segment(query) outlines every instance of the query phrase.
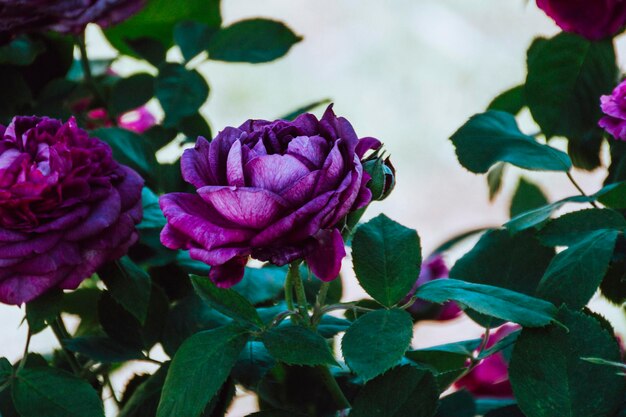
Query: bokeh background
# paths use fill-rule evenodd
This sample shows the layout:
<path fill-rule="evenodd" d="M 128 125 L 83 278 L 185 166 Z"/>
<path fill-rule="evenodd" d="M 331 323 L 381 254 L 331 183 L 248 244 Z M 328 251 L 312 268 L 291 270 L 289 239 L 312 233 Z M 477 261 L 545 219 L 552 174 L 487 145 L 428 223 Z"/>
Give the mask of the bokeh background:
<path fill-rule="evenodd" d="M 468 0 L 222 0 L 224 23 L 261 15 L 283 21 L 304 38 L 284 59 L 262 65 L 202 63 L 197 66 L 211 84 L 211 95 L 203 110 L 215 132 L 229 125 L 238 125 L 248 118 L 275 118 L 316 100 L 330 98 L 335 104 L 335 112 L 349 118 L 360 136 L 376 136 L 384 142 L 397 170 L 397 188 L 386 201 L 373 205 L 367 217 L 383 212 L 398 222 L 418 230 L 425 255 L 450 236 L 477 227 L 503 224 L 507 218 L 510 197 L 520 173 L 512 168 L 506 173 L 504 190 L 493 203 L 489 202 L 485 177 L 469 173 L 458 164 L 449 137 L 470 115 L 482 111 L 498 93 L 523 81 L 525 74 L 525 52 L 534 36 L 555 34 L 559 29 L 530 1 Z M 27 328 L 21 325 L 24 309 L 0 305 L 0 355 L 14 360 L 21 356 Z M 427 323 L 417 326 L 413 346 L 427 346 L 479 335 L 480 329 L 464 318 L 443 326 Z M 528 176 L 542 187 L 551 200 L 575 194 L 575 190 L 563 174 L 539 173 Z M 625 315 L 596 297 L 592 302 L 592 308 L 608 316 L 622 335 L 626 334 Z M 88 47 L 92 57 L 111 57 L 113 52 L 96 28 L 89 28 Z M 606 171 L 599 169 L 591 173 L 579 172 L 573 174 L 585 189 L 592 192 L 599 188 Z M 53 335 L 44 332 L 34 337 L 30 350 L 45 352 L 55 345 Z M 354 299 L 362 294 L 352 277 L 350 261 L 345 260 L 346 299 Z M 229 416 L 242 416 L 254 410 L 253 400 L 241 393 Z M 143 69 L 136 61 L 125 59 L 115 63 L 114 68 L 123 75 Z M 626 63 L 626 42 L 617 40 L 623 68 Z M 449 265 L 467 249 L 467 245 L 446 256 Z M 522 127 L 528 132 L 534 131 L 528 117 L 522 116 Z M 120 373 L 115 383 L 123 387 L 125 373 Z"/>

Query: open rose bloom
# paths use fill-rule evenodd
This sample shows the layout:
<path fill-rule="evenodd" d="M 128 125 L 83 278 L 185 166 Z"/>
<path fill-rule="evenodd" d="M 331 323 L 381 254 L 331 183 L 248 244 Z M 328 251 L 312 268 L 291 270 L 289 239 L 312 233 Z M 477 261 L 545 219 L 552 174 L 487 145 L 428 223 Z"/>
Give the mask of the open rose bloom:
<path fill-rule="evenodd" d="M 229 287 L 241 280 L 249 256 L 281 266 L 303 257 L 317 278 L 327 281 L 337 278 L 345 252 L 341 231 L 342 223 L 347 214 L 368 204 L 371 199 L 371 191 L 365 186 L 370 177 L 363 170 L 361 159 L 368 150 L 380 148 L 380 142 L 372 137 L 359 139 L 347 119 L 335 116 L 330 106 L 320 120 L 310 114 L 301 115 L 294 121 L 249 120 L 238 128 L 227 127 L 211 142 L 201 137 L 194 148 L 185 151 L 181 161 L 182 173 L 185 180 L 196 188 L 196 193 L 172 193 L 161 197 L 160 204 L 168 222 L 161 235 L 162 244 L 173 249 L 188 249 L 191 257 L 211 265 L 210 278 L 220 287 Z"/>
<path fill-rule="evenodd" d="M 8 127 L 0 126 L 0 303 L 17 304 L 30 301 L 52 288 L 74 289 L 106 262 L 114 260 L 124 255 L 137 238 L 135 226 L 142 218 L 141 191 L 144 182 L 137 173 L 113 160 L 110 147 L 99 139 L 90 137 L 86 131 L 79 129 L 72 118 L 66 124 L 54 119 L 33 117 L 16 117 Z"/>
<path fill-rule="evenodd" d="M 604 115 L 599 122 L 599 126 L 603 128 L 616 139 L 626 141 L 626 81 L 617 86 L 610 95 L 601 96 L 601 108 L 604 114 Z"/>

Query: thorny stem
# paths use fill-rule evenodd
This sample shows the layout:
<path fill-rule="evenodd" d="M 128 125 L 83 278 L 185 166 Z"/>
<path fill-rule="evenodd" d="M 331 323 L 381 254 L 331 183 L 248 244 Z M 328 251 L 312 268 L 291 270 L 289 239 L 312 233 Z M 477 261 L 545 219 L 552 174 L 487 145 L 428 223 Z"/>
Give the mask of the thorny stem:
<path fill-rule="evenodd" d="M 491 331 L 490 327 L 487 327 L 482 341 L 479 347 L 475 356 L 471 358 L 470 366 L 467 369 L 461 376 L 461 377 L 466 375 L 472 371 L 481 361 L 483 359 L 478 359 L 484 351 L 489 341 L 490 335 L 490 331 Z"/>
<path fill-rule="evenodd" d="M 78 362 L 74 354 L 65 347 L 64 340 L 71 338 L 66 328 L 60 315 L 54 320 L 49 324 L 58 341 L 62 349 L 60 350 L 62 351 L 74 373 L 79 376 L 82 374 L 82 368 Z"/>
<path fill-rule="evenodd" d="M 589 197 L 575 180 L 569 171 L 566 174 L 570 181 L 580 193 L 580 194 L 585 197 Z M 590 201 L 590 203 L 594 208 L 598 208 L 597 204 L 593 201 Z"/>
<path fill-rule="evenodd" d="M 318 366 L 316 368 L 322 381 L 328 390 L 336 404 L 343 409 L 347 409 L 351 407 L 350 403 L 345 396 L 343 392 L 339 386 L 336 380 L 332 375 L 330 371 L 327 366 Z"/>
<path fill-rule="evenodd" d="M 315 302 L 313 314 L 311 320 L 313 326 L 315 327 L 322 316 L 322 309 L 325 304 L 328 291 L 330 286 L 330 282 L 322 282 L 320 289 L 316 298 L 316 302 Z"/>
<path fill-rule="evenodd" d="M 75 42 L 79 48 L 80 56 L 80 62 L 86 84 L 87 84 L 95 98 L 100 104 L 106 107 L 106 101 L 102 95 L 92 74 L 87 51 L 84 33 L 83 34 L 75 36 Z M 107 121 L 116 124 L 107 109 L 106 114 Z"/>
<path fill-rule="evenodd" d="M 18 373 L 22 370 L 25 365 L 28 353 L 32 335 L 30 328 L 28 330 L 27 337 L 23 353 L 22 359 L 21 359 L 17 368 L 10 377 L 4 384 L 0 385 L 0 393 L 10 386 L 12 382 L 12 380 L 16 375 Z"/>
<path fill-rule="evenodd" d="M 304 286 L 302 280 L 300 276 L 299 267 L 299 260 L 290 264 L 288 273 L 291 277 L 294 289 L 295 289 L 296 298 L 298 305 L 298 310 L 301 317 L 305 324 L 310 324 L 310 318 L 308 314 L 308 305 L 305 291 Z"/>
<path fill-rule="evenodd" d="M 284 290 L 285 292 L 285 301 L 287 305 L 288 310 L 292 311 L 294 310 L 293 297 L 293 278 L 291 273 L 291 269 L 289 269 L 286 277 Z"/>

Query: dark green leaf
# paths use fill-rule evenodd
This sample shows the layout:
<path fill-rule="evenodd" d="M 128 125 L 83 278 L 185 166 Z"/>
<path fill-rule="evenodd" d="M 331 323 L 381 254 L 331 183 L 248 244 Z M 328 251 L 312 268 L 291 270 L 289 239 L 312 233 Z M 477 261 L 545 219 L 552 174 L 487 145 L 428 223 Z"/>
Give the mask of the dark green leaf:
<path fill-rule="evenodd" d="M 354 269 L 360 284 L 369 295 L 385 306 L 391 306 L 403 299 L 409 292 L 415 283 L 419 275 L 421 262 L 421 253 L 420 240 L 416 231 L 402 226 L 382 214 L 357 228 L 352 243 L 352 248 Z"/>
<path fill-rule="evenodd" d="M 271 265 L 267 265 L 262 268 L 258 268 L 246 267 L 243 279 L 232 288 L 244 297 L 254 305 L 264 303 L 276 299 L 282 294 L 285 281 L 286 269 Z"/>
<path fill-rule="evenodd" d="M 481 416 L 486 414 L 491 411 L 510 406 L 515 405 L 515 400 L 510 398 L 490 398 L 476 398 L 477 415 Z"/>
<path fill-rule="evenodd" d="M 626 209 L 626 182 L 621 182 L 619 183 L 611 184 L 605 187 L 596 194 L 598 201 L 606 206 L 617 210 L 621 210 Z"/>
<path fill-rule="evenodd" d="M 316 366 L 317 365 L 335 365 L 336 362 L 326 340 L 316 332 L 298 325 L 287 325 L 274 328 L 264 332 L 262 338 L 263 342 L 273 357 L 279 361 L 289 364 L 294 365 Z"/>
<path fill-rule="evenodd" d="M 308 417 L 304 414 L 298 413 L 292 411 L 272 410 L 267 410 L 263 411 L 250 414 L 245 417 Z"/>
<path fill-rule="evenodd" d="M 169 312 L 165 322 L 165 326 L 163 331 L 162 344 L 165 351 L 172 358 L 179 347 L 187 338 L 200 331 L 212 329 L 227 324 L 231 320 L 204 303 L 195 293 L 190 295 L 176 302 Z"/>
<path fill-rule="evenodd" d="M 15 407 L 22 417 L 104 417 L 103 406 L 97 393 L 88 383 L 64 371 L 58 369 L 45 367 L 24 368 L 19 371 L 12 387 L 12 395 Z"/>
<path fill-rule="evenodd" d="M 568 203 L 587 203 L 595 200 L 595 197 L 591 196 L 572 196 L 544 206 L 520 214 L 509 221 L 504 226 L 512 233 L 516 233 L 539 225 L 549 219 L 553 213 L 559 209 L 564 205 Z"/>
<path fill-rule="evenodd" d="M 108 337 L 94 336 L 88 336 L 86 337 L 78 337 L 66 340 L 64 342 L 65 347 L 71 351 L 81 354 L 101 363 L 107 363 L 122 362 L 134 359 L 140 359 L 146 357 L 140 349 L 131 347 L 125 346 Z"/>
<path fill-rule="evenodd" d="M 348 329 L 352 323 L 350 320 L 343 319 L 328 315 L 324 315 L 321 320 L 317 327 L 317 330 L 320 335 L 326 338 L 330 338 L 341 332 L 342 332 Z"/>
<path fill-rule="evenodd" d="M 155 95 L 159 100 L 166 115 L 166 126 L 172 126 L 176 125 L 184 118 L 196 114 L 203 103 L 207 100 L 209 93 L 209 86 L 203 77 L 195 70 L 188 70 L 181 64 L 167 63 L 159 66 L 159 74 L 156 79 L 155 84 Z"/>
<path fill-rule="evenodd" d="M 327 98 L 317 101 L 313 102 L 297 109 L 278 118 L 279 119 L 291 121 L 298 117 L 300 115 L 311 111 L 320 106 L 331 103 L 331 99 Z"/>
<path fill-rule="evenodd" d="M 118 417 L 134 417 L 155 416 L 162 389 L 169 367 L 169 363 L 162 366 L 152 375 L 140 384 L 135 390 L 132 395 L 125 403 L 121 409 Z"/>
<path fill-rule="evenodd" d="M 509 376 L 519 406 L 526 417 L 550 417 L 559 416 L 582 417 L 602 417 L 611 416 L 623 400 L 626 379 L 617 375 L 612 369 L 587 362 L 580 358 L 591 357 L 600 357 L 613 361 L 619 361 L 621 356 L 617 341 L 593 318 L 581 313 L 562 308 L 557 317 L 569 330 L 553 325 L 539 329 L 524 329 L 516 343 L 509 367 Z"/>
<path fill-rule="evenodd" d="M 526 417 L 521 411 L 517 405 L 510 405 L 505 407 L 501 408 L 494 409 L 488 412 L 484 417 Z"/>
<path fill-rule="evenodd" d="M 612 257 L 618 233 L 614 230 L 600 230 L 588 234 L 578 242 L 558 254 L 549 265 L 538 287 L 537 295 L 558 305 L 566 304 L 573 309 L 579 309 L 586 305 L 596 291 L 605 275 Z"/>
<path fill-rule="evenodd" d="M 221 25 L 220 0 L 186 0 L 184 6 L 170 0 L 149 0 L 144 8 L 138 13 L 124 22 L 106 30 L 105 33 L 108 39 L 114 47 L 123 53 L 128 54 L 133 52 L 127 44 L 131 40 L 148 37 L 158 41 L 166 49 L 172 46 L 174 29 L 179 22 L 191 20 L 208 25 L 210 27 L 217 28 Z"/>
<path fill-rule="evenodd" d="M 350 417 L 433 417 L 437 409 L 439 392 L 433 376 L 427 371 L 420 370 L 412 366 L 403 366 L 394 369 L 367 383 L 356 397 Z"/>
<path fill-rule="evenodd" d="M 155 183 L 158 172 L 158 165 L 155 154 L 155 150 L 146 138 L 136 133 L 120 128 L 102 128 L 93 131 L 92 135 L 108 143 L 112 147 L 114 157 L 118 162 L 127 165 L 136 170 L 143 177 Z"/>
<path fill-rule="evenodd" d="M 48 291 L 34 300 L 26 304 L 26 319 L 27 319 L 30 331 L 34 334 L 38 333 L 46 328 L 48 324 L 56 318 L 61 311 L 63 298 L 63 291 L 55 288 Z"/>
<path fill-rule="evenodd" d="M 186 136 L 192 140 L 190 140 L 193 144 L 199 136 L 201 136 L 210 140 L 212 137 L 212 132 L 210 127 L 207 121 L 200 113 L 189 116 L 187 116 L 181 119 L 178 124 L 178 127 L 182 133 Z"/>
<path fill-rule="evenodd" d="M 11 364 L 7 359 L 3 357 L 4 358 L 0 358 L 0 386 L 1 386 L 11 377 L 13 372 L 13 368 Z"/>
<path fill-rule="evenodd" d="M 442 303 L 451 300 L 456 301 L 480 313 L 506 321 L 511 321 L 529 327 L 542 327 L 553 321 L 557 310 L 552 303 L 502 288 L 479 284 L 475 284 L 454 279 L 432 281 L 419 287 L 416 293 L 417 297 L 431 302 Z"/>
<path fill-rule="evenodd" d="M 272 357 L 263 343 L 259 341 L 250 341 L 242 351 L 232 371 L 232 377 L 240 384 L 249 389 L 256 389 L 259 383 L 272 368 L 277 364 L 276 360 Z"/>
<path fill-rule="evenodd" d="M 109 263 L 98 271 L 98 275 L 106 285 L 112 297 L 130 313 L 142 324 L 144 324 L 148 312 L 151 290 L 151 280 L 149 275 L 126 256 L 117 261 Z"/>
<path fill-rule="evenodd" d="M 490 347 L 482 351 L 477 357 L 477 359 L 483 359 L 495 354 L 508 348 L 512 346 L 516 341 L 520 334 L 521 330 L 515 330 L 496 342 Z"/>
<path fill-rule="evenodd" d="M 450 272 L 450 276 L 467 282 L 490 285 L 514 291 L 528 295 L 533 295 L 547 267 L 554 256 L 554 249 L 543 247 L 531 232 L 520 233 L 512 236 L 506 230 L 493 230 L 484 234 L 476 245 L 456 263 Z M 498 327 L 503 322 L 477 314 L 473 311 L 467 311 L 468 315 L 479 324 L 485 327 Z"/>
<path fill-rule="evenodd" d="M 399 363 L 409 346 L 412 336 L 412 321 L 410 315 L 402 310 L 392 309 L 390 310 L 379 310 L 367 313 L 355 321 L 346 332 L 342 340 L 342 353 L 347 364 L 354 372 L 366 381 L 378 376 Z"/>
<path fill-rule="evenodd" d="M 582 137 L 570 137 L 568 141 L 568 146 L 567 151 L 571 158 L 574 166 L 586 170 L 591 171 L 601 166 L 602 162 L 600 158 L 600 152 L 603 141 L 603 130 L 598 128 L 592 130 L 587 134 Z"/>
<path fill-rule="evenodd" d="M 502 182 L 506 166 L 506 163 L 500 162 L 492 166 L 489 170 L 487 174 L 487 182 L 489 190 L 489 200 L 493 201 L 502 188 Z"/>
<path fill-rule="evenodd" d="M 187 339 L 179 349 L 174 357 L 167 375 L 157 413 L 157 417 L 170 417 L 175 416 L 198 417 L 212 398 L 218 391 L 226 379 L 245 345 L 249 336 L 245 330 L 235 324 L 216 329 L 200 332 Z"/>
<path fill-rule="evenodd" d="M 495 110 L 507 112 L 513 115 L 517 115 L 526 105 L 524 94 L 525 86 L 523 85 L 519 85 L 504 92 L 497 96 L 488 106 L 488 110 Z"/>
<path fill-rule="evenodd" d="M 442 398 L 435 417 L 474 417 L 476 414 L 476 407 L 474 398 L 471 394 L 464 390 L 460 390 Z"/>
<path fill-rule="evenodd" d="M 20 35 L 13 39 L 8 43 L 0 46 L 0 64 L 7 64 L 21 66 L 29 65 L 33 63 L 35 59 L 45 48 L 42 42 L 30 38 L 24 35 Z"/>
<path fill-rule="evenodd" d="M 603 230 L 622 230 L 626 229 L 626 221 L 620 213 L 610 209 L 595 209 L 589 209 L 581 210 L 566 214 L 551 221 L 541 230 L 538 236 L 542 243 L 552 246 L 570 246 L 576 244 L 591 233 Z"/>
<path fill-rule="evenodd" d="M 140 230 L 153 229 L 161 229 L 166 225 L 166 220 L 162 212 L 159 207 L 158 197 L 154 192 L 147 187 L 142 188 L 142 195 L 143 217 L 141 223 L 136 227 Z"/>
<path fill-rule="evenodd" d="M 547 137 L 558 135 L 572 137 L 579 137 L 596 128 L 600 113 L 599 99 L 601 94 L 608 94 L 615 85 L 617 78 L 617 71 L 615 53 L 611 40 L 593 42 L 571 33 L 563 32 L 553 38 L 536 40 L 528 52 L 528 75 L 526 81 L 525 94 L 528 106 L 533 116 Z"/>
<path fill-rule="evenodd" d="M 140 37 L 133 40 L 127 39 L 126 53 L 137 56 L 144 59 L 154 66 L 158 66 L 166 60 L 166 56 L 167 50 L 161 42 L 150 38 Z"/>
<path fill-rule="evenodd" d="M 210 59 L 224 61 L 235 62 L 262 63 L 272 61 L 285 55 L 293 45 L 303 39 L 281 22 L 265 19 L 250 19 L 236 22 L 218 31 L 211 39 L 208 48 Z"/>
<path fill-rule="evenodd" d="M 191 277 L 192 283 L 198 295 L 213 308 L 226 315 L 236 320 L 257 326 L 262 327 L 263 323 L 256 310 L 247 300 L 233 289 L 220 289 L 212 282 L 208 278 L 192 275 Z"/>
<path fill-rule="evenodd" d="M 199 54 L 207 48 L 212 37 L 216 33 L 217 28 L 209 26 L 205 24 L 193 21 L 185 21 L 178 23 L 174 29 L 174 42 L 178 45 L 185 60 L 185 61 L 189 61 Z"/>
<path fill-rule="evenodd" d="M 568 171 L 572 165 L 569 156 L 561 151 L 538 142 L 534 137 L 523 134 L 517 125 L 514 116 L 505 112 L 492 110 L 485 113 L 475 115 L 450 138 L 456 148 L 456 153 L 460 163 L 471 172 L 478 173 L 486 173 L 496 162 L 507 162 L 519 167 L 531 170 L 550 171 Z"/>
<path fill-rule="evenodd" d="M 543 206 L 549 203 L 544 193 L 537 185 L 521 177 L 514 195 L 511 201 L 509 213 L 511 218 L 512 218 L 523 213 Z"/>
<path fill-rule="evenodd" d="M 137 108 L 144 104 L 152 98 L 154 94 L 154 79 L 152 75 L 145 73 L 138 73 L 126 78 L 122 78 L 113 85 L 109 103 L 109 108 L 113 115 L 118 115 Z"/>

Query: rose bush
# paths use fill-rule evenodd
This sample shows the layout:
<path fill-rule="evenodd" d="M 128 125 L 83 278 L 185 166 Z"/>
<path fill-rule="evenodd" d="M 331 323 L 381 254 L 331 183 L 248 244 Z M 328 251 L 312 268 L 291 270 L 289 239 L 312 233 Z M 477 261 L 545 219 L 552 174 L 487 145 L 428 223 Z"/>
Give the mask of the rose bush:
<path fill-rule="evenodd" d="M 561 27 L 564 31 L 576 33 L 592 40 L 598 40 L 616 35 L 621 32 L 626 24 L 626 3 L 622 0 L 537 0 L 537 5 Z"/>
<path fill-rule="evenodd" d="M 53 119 L 33 117 L 16 117 L 9 126 L 0 128 L 0 301 L 11 304 L 20 304 L 31 300 L 52 288 L 73 289 L 105 263 L 123 256 L 138 237 L 134 227 L 142 217 L 141 192 L 143 181 L 133 170 L 114 161 L 109 146 L 78 127 L 73 119 L 65 123 Z"/>
<path fill-rule="evenodd" d="M 5 38 L 26 32 L 39 32 L 50 30 L 62 33 L 80 34 L 88 23 L 96 23 L 104 28 L 121 22 L 140 10 L 145 5 L 145 0 L 9 0 L 0 0 L 0 38 Z"/>
<path fill-rule="evenodd" d="M 212 266 L 209 276 L 219 287 L 230 287 L 241 280 L 249 256 L 281 266 L 303 257 L 314 274 L 325 282 L 337 278 L 345 252 L 341 231 L 346 214 L 368 205 L 372 193 L 366 186 L 370 176 L 363 171 L 361 159 L 368 150 L 378 148 L 381 142 L 371 137 L 359 139 L 348 121 L 335 115 L 330 106 L 319 121 L 313 114 L 303 114 L 293 121 L 249 120 L 238 128 L 229 127 L 220 132 L 212 142 L 200 137 L 194 148 L 185 151 L 181 160 L 182 177 L 196 188 L 196 193 L 171 193 L 160 198 L 160 205 L 168 222 L 161 235 L 161 242 L 168 248 L 189 250 L 190 256 Z"/>

